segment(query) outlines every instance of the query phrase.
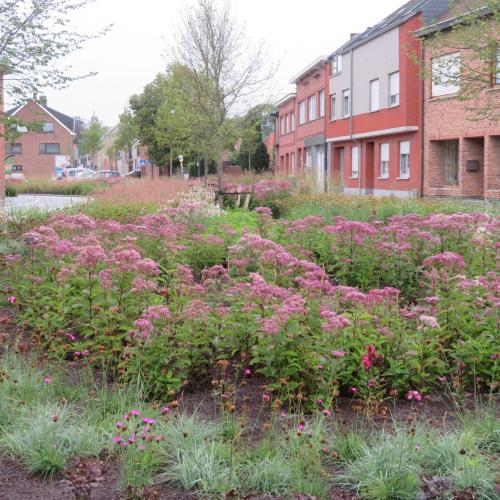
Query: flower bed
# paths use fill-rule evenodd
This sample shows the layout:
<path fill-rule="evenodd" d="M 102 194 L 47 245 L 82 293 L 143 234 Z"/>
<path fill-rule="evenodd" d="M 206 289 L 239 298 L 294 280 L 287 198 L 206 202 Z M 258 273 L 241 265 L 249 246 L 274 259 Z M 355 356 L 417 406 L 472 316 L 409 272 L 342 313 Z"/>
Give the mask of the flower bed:
<path fill-rule="evenodd" d="M 269 404 L 295 412 L 318 411 L 328 416 L 340 394 L 352 396 L 361 410 L 378 413 L 390 397 L 418 401 L 433 390 L 462 394 L 468 391 L 489 392 L 498 390 L 500 348 L 498 339 L 500 278 L 496 271 L 499 247 L 500 219 L 482 213 L 393 216 L 385 222 L 357 222 L 338 217 L 328 221 L 317 215 L 294 221 L 272 220 L 269 207 L 258 208 L 256 228 L 242 235 L 193 202 L 124 223 L 113 220 L 97 220 L 82 214 L 52 216 L 47 223 L 25 234 L 22 252 L 2 255 L 4 299 L 16 303 L 20 325 L 30 330 L 32 343 L 53 358 L 76 360 L 106 369 L 112 378 L 135 383 L 151 398 L 168 399 L 178 391 L 208 385 L 223 363 L 230 362 L 236 381 L 258 374 L 266 379 L 261 395 Z M 230 393 L 225 404 L 232 405 Z"/>

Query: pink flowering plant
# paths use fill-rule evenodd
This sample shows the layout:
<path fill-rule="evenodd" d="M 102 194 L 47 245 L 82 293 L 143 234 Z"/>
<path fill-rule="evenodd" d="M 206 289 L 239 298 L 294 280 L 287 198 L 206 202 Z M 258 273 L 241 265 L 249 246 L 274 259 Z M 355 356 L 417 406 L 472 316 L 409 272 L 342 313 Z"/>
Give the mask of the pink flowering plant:
<path fill-rule="evenodd" d="M 137 382 L 154 399 L 211 384 L 223 361 L 249 369 L 254 377 L 260 377 L 271 403 L 292 409 L 333 412 L 338 395 L 355 396 L 356 402 L 373 412 L 389 397 L 406 397 L 411 390 L 422 396 L 445 385 L 458 393 L 498 391 L 500 286 L 497 267 L 500 227 L 499 218 L 484 214 L 443 214 L 394 216 L 384 221 L 352 221 L 339 216 L 331 220 L 314 215 L 296 221 L 273 220 L 265 202 L 255 213 L 252 228 L 235 230 L 225 224 L 222 216 L 200 216 L 193 207 L 183 206 L 122 221 L 96 219 L 83 214 L 56 214 L 24 235 L 22 251 L 2 256 L 1 301 L 16 311 L 18 323 L 29 332 L 33 344 L 53 357 L 105 368 L 110 376 L 121 381 Z"/>

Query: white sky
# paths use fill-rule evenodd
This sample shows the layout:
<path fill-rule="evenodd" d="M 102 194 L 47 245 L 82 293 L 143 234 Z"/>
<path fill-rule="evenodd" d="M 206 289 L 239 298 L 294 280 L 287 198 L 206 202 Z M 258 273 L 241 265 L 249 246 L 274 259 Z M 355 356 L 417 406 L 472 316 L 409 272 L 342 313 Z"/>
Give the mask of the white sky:
<path fill-rule="evenodd" d="M 46 91 L 49 106 L 69 115 L 77 115 L 87 119 L 94 113 L 107 125 L 115 125 L 131 94 L 140 92 L 166 65 L 164 55 L 167 40 L 171 39 L 173 27 L 178 24 L 180 8 L 194 0 L 98 0 L 94 4 L 78 12 L 76 17 L 78 28 L 81 32 L 94 32 L 108 24 L 113 24 L 113 28 L 105 37 L 88 42 L 84 49 L 70 56 L 69 60 L 77 74 L 97 70 L 98 75 L 85 80 L 72 83 L 65 91 Z M 245 24 L 248 35 L 255 41 L 264 40 L 270 55 L 279 65 L 273 82 L 269 83 L 271 92 L 276 98 L 294 89 L 287 84 L 291 77 L 320 55 L 328 55 L 347 40 L 351 32 L 359 32 L 376 23 L 403 4 L 404 0 L 230 0 L 237 21 Z"/>

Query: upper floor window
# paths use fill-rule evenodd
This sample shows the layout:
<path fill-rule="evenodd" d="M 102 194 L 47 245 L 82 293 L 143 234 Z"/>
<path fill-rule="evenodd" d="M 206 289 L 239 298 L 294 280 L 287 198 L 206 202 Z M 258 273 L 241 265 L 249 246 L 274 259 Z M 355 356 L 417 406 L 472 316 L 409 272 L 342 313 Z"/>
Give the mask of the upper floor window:
<path fill-rule="evenodd" d="M 341 72 L 342 70 L 342 57 L 341 55 L 337 55 L 332 58 L 331 63 L 331 75 L 335 75 Z"/>
<path fill-rule="evenodd" d="M 324 117 L 325 115 L 325 90 L 321 90 L 319 94 L 319 115 L 320 117 Z"/>
<path fill-rule="evenodd" d="M 399 174 L 399 178 L 406 179 L 410 177 L 410 141 L 401 141 L 400 144 L 400 157 Z"/>
<path fill-rule="evenodd" d="M 351 149 L 351 178 L 358 178 L 359 174 L 359 146 L 353 146 Z"/>
<path fill-rule="evenodd" d="M 400 102 L 400 83 L 399 72 L 396 72 L 389 75 L 389 106 L 398 106 Z"/>
<path fill-rule="evenodd" d="M 293 113 L 291 113 L 291 130 L 294 131 L 295 131 L 295 114 Z"/>
<path fill-rule="evenodd" d="M 291 132 L 291 113 L 288 113 L 286 116 L 286 131 L 287 133 Z"/>
<path fill-rule="evenodd" d="M 350 91 L 351 90 L 344 90 L 343 92 L 342 111 L 343 117 L 349 117 L 351 112 Z"/>
<path fill-rule="evenodd" d="M 54 131 L 54 124 L 51 122 L 44 122 L 42 126 L 42 132 L 45 133 L 53 133 Z"/>
<path fill-rule="evenodd" d="M 305 101 L 301 101 L 299 104 L 299 124 L 301 125 L 305 123 L 306 121 L 306 116 Z"/>
<path fill-rule="evenodd" d="M 453 53 L 434 58 L 432 60 L 432 96 L 438 96 L 457 93 L 460 89 L 460 53 Z"/>
<path fill-rule="evenodd" d="M 332 95 L 331 96 L 331 100 L 330 107 L 331 105 L 330 112 L 330 117 L 331 121 L 335 120 L 336 118 L 336 94 Z"/>
<path fill-rule="evenodd" d="M 22 154 L 22 144 L 20 143 L 6 143 L 6 154 Z"/>
<path fill-rule="evenodd" d="M 371 112 L 380 110 L 380 84 L 379 79 L 377 79 L 375 80 L 370 81 L 370 110 Z"/>
<path fill-rule="evenodd" d="M 60 154 L 60 144 L 58 143 L 42 143 L 40 144 L 39 145 L 39 153 L 42 154 Z"/>
<path fill-rule="evenodd" d="M 27 133 L 28 131 L 28 127 L 25 125 L 15 125 L 13 128 L 19 133 Z"/>
<path fill-rule="evenodd" d="M 389 176 L 389 161 L 390 145 L 387 143 L 385 143 L 380 145 L 380 177 L 383 178 L 388 178 Z"/>
<path fill-rule="evenodd" d="M 22 172 L 23 170 L 23 166 L 21 165 L 12 165 L 12 172 Z"/>
<path fill-rule="evenodd" d="M 309 106 L 309 121 L 312 121 L 316 119 L 316 95 L 312 95 L 314 96 L 309 97 L 309 102 L 308 100 Z"/>
<path fill-rule="evenodd" d="M 284 122 L 285 118 L 283 117 L 281 117 L 280 122 L 280 135 L 284 135 L 285 133 L 285 127 Z"/>

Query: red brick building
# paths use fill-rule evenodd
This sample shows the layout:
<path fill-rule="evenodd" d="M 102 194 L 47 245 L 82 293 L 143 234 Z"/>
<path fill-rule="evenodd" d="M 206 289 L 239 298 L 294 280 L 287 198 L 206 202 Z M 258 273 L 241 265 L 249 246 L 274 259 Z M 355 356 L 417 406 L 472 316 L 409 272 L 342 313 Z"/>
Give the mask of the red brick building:
<path fill-rule="evenodd" d="M 460 78 L 446 82 L 434 75 L 442 65 L 454 64 L 459 76 L 461 63 L 470 66 L 471 52 L 446 49 L 446 38 L 452 36 L 451 29 L 460 19 L 445 16 L 445 20 L 434 24 L 417 32 L 417 36 L 424 38 L 438 31 L 442 33 L 444 43 L 440 44 L 439 54 L 429 49 L 424 51 L 426 66 L 432 69 L 433 75 L 424 84 L 424 94 L 423 98 L 424 116 L 423 148 L 424 152 L 424 182 L 423 195 L 428 196 L 444 196 L 472 198 L 500 199 L 500 123 L 493 119 L 479 119 L 478 115 L 471 108 L 480 109 L 486 104 L 500 110 L 500 48 L 497 58 L 497 71 L 491 75 L 491 87 L 482 89 L 473 101 L 466 102 L 459 100 L 460 86 Z M 484 8 L 485 19 L 488 19 L 489 12 Z"/>
<path fill-rule="evenodd" d="M 421 110 L 422 86 L 419 76 L 419 66 L 412 61 L 410 54 L 419 54 L 421 43 L 414 35 L 415 31 L 443 13 L 448 7 L 448 0 L 412 0 L 381 21 L 361 34 L 353 34 L 348 42 L 330 55 L 328 67 L 330 72 L 328 91 L 326 138 L 328 145 L 328 161 L 333 187 L 346 193 L 359 194 L 394 195 L 403 197 L 418 196 L 422 190 L 421 147 L 422 115 Z"/>
<path fill-rule="evenodd" d="M 19 119 L 23 123 L 30 123 L 37 122 L 41 123 L 41 130 L 29 131 L 23 126 L 18 127 L 19 137 L 14 140 L 5 143 L 6 154 L 14 154 L 12 172 L 21 172 L 28 178 L 49 178 L 54 175 L 56 163 L 71 166 L 74 142 L 79 124 L 79 120 L 64 114 L 47 106 L 46 98 L 41 98 L 37 101 L 32 100 L 5 113 L 9 116 Z"/>
<path fill-rule="evenodd" d="M 294 175 L 299 171 L 304 171 L 310 173 L 318 191 L 324 191 L 325 187 L 326 156 L 325 137 L 326 95 L 326 69 L 327 59 L 325 55 L 313 61 L 290 81 L 296 88 L 296 93 L 289 94 L 277 103 L 278 110 L 277 127 L 278 134 L 279 166 L 278 171 Z"/>

